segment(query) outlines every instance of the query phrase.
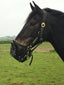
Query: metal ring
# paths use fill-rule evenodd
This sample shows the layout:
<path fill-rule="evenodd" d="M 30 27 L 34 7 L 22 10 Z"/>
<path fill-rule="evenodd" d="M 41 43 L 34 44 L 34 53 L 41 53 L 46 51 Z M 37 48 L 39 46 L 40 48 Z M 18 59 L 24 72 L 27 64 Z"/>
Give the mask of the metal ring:
<path fill-rule="evenodd" d="M 41 25 L 42 28 L 46 27 L 45 26 L 45 22 L 42 22 Z"/>

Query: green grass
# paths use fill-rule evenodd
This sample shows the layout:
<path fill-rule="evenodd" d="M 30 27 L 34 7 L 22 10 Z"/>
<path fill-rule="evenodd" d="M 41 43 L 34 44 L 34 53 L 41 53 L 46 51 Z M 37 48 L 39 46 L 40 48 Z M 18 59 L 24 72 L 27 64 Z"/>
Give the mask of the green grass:
<path fill-rule="evenodd" d="M 62 62 L 62 61 L 58 55 L 55 51 L 43 52 L 33 52 L 34 59 L 31 65 L 30 67 L 29 65 L 30 59 L 23 63 L 20 63 L 14 59 L 14 58 L 10 56 L 10 50 L 9 52 L 10 48 L 10 44 L 0 44 L 0 85 L 64 85 L 64 62 Z M 40 46 L 39 47 L 39 48 L 43 48 L 48 47 L 46 48 L 51 48 L 51 45 L 49 43 L 45 43 Z"/>

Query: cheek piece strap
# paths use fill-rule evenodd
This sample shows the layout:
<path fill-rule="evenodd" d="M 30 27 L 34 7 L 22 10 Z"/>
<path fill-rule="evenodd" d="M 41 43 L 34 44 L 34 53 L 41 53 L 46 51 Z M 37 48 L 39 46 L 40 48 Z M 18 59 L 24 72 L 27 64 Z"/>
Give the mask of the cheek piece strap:
<path fill-rule="evenodd" d="M 41 29 L 38 35 L 38 37 L 36 37 L 34 41 L 32 43 L 28 48 L 29 54 L 30 56 L 28 57 L 31 57 L 31 60 L 29 64 L 30 66 L 33 60 L 33 57 L 32 52 L 42 43 L 43 39 L 42 37 L 43 33 L 43 29 L 44 29 L 46 25 L 45 26 L 45 22 L 42 22 L 41 25 Z M 36 43 L 39 41 L 39 43 L 37 45 Z"/>

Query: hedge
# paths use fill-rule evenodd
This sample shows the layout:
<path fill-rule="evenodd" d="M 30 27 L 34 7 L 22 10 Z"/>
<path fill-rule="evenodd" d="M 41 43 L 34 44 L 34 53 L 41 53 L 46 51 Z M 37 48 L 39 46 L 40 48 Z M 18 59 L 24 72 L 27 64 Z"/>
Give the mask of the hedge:
<path fill-rule="evenodd" d="M 12 40 L 6 40 L 4 41 L 0 41 L 0 44 L 10 44 Z"/>

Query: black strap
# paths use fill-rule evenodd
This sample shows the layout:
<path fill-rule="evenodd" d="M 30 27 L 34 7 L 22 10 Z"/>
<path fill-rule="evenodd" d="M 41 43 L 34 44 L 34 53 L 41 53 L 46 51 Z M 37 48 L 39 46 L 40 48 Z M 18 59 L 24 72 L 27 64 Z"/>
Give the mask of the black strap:
<path fill-rule="evenodd" d="M 29 64 L 30 66 L 33 60 L 33 55 L 31 55 L 31 60 Z"/>

